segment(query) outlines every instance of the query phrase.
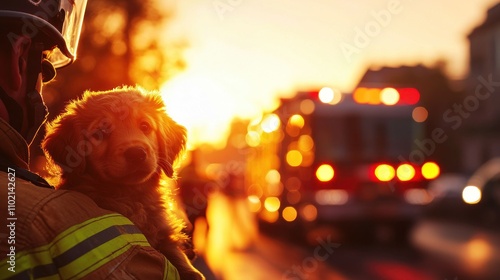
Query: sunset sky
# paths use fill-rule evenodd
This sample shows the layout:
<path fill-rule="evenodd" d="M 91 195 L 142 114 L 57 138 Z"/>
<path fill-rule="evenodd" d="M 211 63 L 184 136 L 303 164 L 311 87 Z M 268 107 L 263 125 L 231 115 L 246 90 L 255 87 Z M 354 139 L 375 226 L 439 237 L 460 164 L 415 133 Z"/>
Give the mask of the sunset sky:
<path fill-rule="evenodd" d="M 231 119 L 235 116 L 250 118 L 274 107 L 279 96 L 291 96 L 298 89 L 313 87 L 329 86 L 350 93 L 368 66 L 385 66 L 412 65 L 420 63 L 430 66 L 442 58 L 448 62 L 447 70 L 450 78 L 459 79 L 468 73 L 468 47 L 467 34 L 484 20 L 487 10 L 499 0 L 419 0 L 317 0 L 313 1 L 287 0 L 274 1 L 270 0 L 164 0 L 173 6 L 176 14 L 169 28 L 171 36 L 187 39 L 189 46 L 185 53 L 187 69 L 168 82 L 163 89 L 170 113 L 176 119 L 190 129 L 192 144 L 202 141 L 217 142 L 222 138 Z"/>

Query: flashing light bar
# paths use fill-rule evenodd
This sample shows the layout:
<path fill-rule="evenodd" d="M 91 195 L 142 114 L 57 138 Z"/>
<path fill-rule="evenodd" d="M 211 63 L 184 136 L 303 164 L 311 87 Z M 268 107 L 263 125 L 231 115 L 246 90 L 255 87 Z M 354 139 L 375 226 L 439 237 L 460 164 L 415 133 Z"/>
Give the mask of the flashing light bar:
<path fill-rule="evenodd" d="M 432 180 L 436 178 L 440 175 L 440 168 L 437 163 L 429 161 L 420 166 L 415 165 L 408 163 L 403 163 L 395 165 L 384 163 L 377 163 L 370 166 L 367 170 L 368 179 L 374 182 L 388 182 L 396 180 L 403 182 L 426 180 Z M 322 183 L 326 183 L 332 181 L 336 175 L 334 167 L 327 163 L 325 163 L 318 166 L 315 171 L 315 175 L 317 180 Z"/>
<path fill-rule="evenodd" d="M 414 88 L 394 88 L 390 87 L 384 88 L 373 88 L 359 87 L 354 91 L 353 96 L 354 101 L 360 104 L 381 105 L 379 104 L 388 105 L 413 105 L 417 104 L 420 99 L 420 94 L 418 90 Z"/>
<path fill-rule="evenodd" d="M 437 178 L 440 174 L 440 169 L 438 165 L 434 162 L 425 162 L 419 169 L 420 172 L 418 174 L 417 171 L 416 166 L 406 163 L 401 164 L 397 166 L 393 166 L 384 163 L 380 164 L 376 164 L 371 167 L 370 171 L 369 176 L 372 181 L 388 182 L 394 179 L 404 182 L 424 179 L 431 180 Z"/>

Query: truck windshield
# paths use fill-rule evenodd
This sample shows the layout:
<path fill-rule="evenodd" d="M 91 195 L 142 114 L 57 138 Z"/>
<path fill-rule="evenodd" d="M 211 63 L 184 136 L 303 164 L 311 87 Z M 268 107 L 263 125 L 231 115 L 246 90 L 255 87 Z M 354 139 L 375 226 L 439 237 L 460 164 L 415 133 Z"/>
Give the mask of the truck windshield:
<path fill-rule="evenodd" d="M 399 156 L 407 156 L 412 150 L 415 139 L 419 139 L 422 132 L 422 125 L 413 121 L 411 116 L 406 117 L 372 116 L 347 115 L 345 116 L 316 116 L 313 120 L 313 139 L 315 139 L 316 155 L 316 160 L 337 162 L 352 163 L 380 161 L 397 161 Z"/>

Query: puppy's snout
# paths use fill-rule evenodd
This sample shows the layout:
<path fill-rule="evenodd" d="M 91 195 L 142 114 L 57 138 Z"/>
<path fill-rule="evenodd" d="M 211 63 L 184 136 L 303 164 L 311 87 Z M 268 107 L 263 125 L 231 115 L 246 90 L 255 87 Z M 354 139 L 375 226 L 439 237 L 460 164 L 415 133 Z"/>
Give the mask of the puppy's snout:
<path fill-rule="evenodd" d="M 141 147 L 130 147 L 132 148 L 128 148 L 124 153 L 124 155 L 128 162 L 141 162 L 145 161 L 147 157 L 147 153 L 145 149 Z"/>

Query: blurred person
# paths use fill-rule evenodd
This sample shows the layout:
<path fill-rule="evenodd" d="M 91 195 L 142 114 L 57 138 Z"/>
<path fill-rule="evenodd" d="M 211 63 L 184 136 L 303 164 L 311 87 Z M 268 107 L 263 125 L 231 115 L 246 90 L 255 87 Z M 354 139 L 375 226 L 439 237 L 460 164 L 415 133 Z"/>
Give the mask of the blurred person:
<path fill-rule="evenodd" d="M 29 145 L 46 118 L 47 112 L 41 96 L 42 83 L 50 81 L 56 74 L 56 69 L 71 63 L 74 59 L 87 0 L 1 0 L 0 5 L 0 194 L 0 255 L 0 279 L 36 279 L 40 278 L 55 279 L 81 278 L 92 279 L 179 279 L 178 272 L 166 258 L 151 247 L 142 233 L 125 217 L 100 208 L 89 198 L 79 193 L 70 191 L 55 191 L 44 179 L 29 171 Z"/>

